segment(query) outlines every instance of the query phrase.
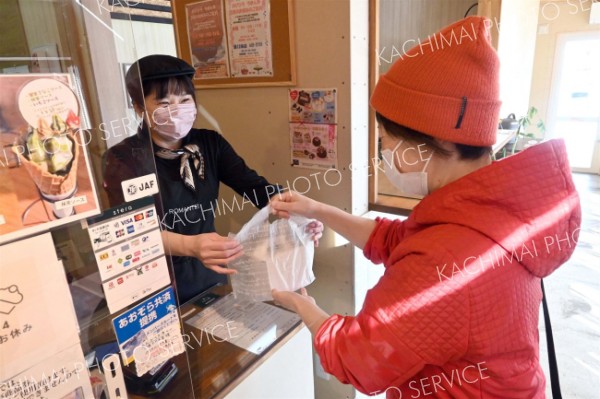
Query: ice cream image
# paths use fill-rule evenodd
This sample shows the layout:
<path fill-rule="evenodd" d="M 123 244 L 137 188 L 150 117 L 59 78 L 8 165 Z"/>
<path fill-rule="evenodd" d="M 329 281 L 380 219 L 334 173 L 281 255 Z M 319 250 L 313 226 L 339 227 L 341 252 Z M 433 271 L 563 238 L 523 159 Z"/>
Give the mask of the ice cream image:
<path fill-rule="evenodd" d="M 53 115 L 51 125 L 43 118 L 39 118 L 37 127 L 32 127 L 25 136 L 21 147 L 12 147 L 15 152 L 44 197 L 51 200 L 59 200 L 72 195 L 76 188 L 77 172 L 78 146 L 74 136 L 80 124 L 77 117 L 71 110 L 65 123 L 59 115 Z"/>

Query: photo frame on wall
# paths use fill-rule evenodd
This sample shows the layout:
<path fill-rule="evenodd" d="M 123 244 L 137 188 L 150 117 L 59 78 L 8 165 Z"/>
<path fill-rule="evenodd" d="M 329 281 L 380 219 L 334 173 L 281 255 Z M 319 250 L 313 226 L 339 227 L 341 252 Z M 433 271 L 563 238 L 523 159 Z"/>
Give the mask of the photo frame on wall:
<path fill-rule="evenodd" d="M 199 89 L 208 88 L 248 87 L 267 86 L 292 86 L 296 84 L 295 62 L 294 13 L 294 0 L 173 0 L 172 9 L 178 55 L 195 67 L 194 86 Z"/>

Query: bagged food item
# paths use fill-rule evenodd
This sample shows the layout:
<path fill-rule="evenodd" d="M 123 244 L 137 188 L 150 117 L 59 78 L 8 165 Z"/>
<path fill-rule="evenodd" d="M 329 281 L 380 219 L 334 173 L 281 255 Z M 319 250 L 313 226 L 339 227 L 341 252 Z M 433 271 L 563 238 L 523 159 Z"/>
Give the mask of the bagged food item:
<path fill-rule="evenodd" d="M 256 301 L 272 300 L 271 289 L 294 291 L 306 286 L 313 282 L 315 278 L 312 269 L 314 254 L 314 243 L 310 233 L 306 233 L 306 226 L 313 220 L 298 216 L 292 216 L 288 219 L 278 219 L 272 223 L 269 223 L 270 207 L 266 207 L 261 210 L 242 228 L 238 234 L 229 236 L 240 242 L 244 249 L 244 255 L 227 265 L 238 272 L 231 277 L 234 294 L 244 296 Z"/>

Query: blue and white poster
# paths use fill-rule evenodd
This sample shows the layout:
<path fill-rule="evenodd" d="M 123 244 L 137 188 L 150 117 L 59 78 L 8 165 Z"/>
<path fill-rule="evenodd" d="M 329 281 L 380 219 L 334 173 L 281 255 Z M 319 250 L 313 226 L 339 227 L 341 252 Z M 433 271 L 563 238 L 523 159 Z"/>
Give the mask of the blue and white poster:
<path fill-rule="evenodd" d="M 168 287 L 127 311 L 119 315 L 113 319 L 113 325 L 119 345 L 124 365 L 128 365 L 135 361 L 136 375 L 141 376 L 152 369 L 184 351 L 184 343 L 179 320 L 173 287 Z"/>

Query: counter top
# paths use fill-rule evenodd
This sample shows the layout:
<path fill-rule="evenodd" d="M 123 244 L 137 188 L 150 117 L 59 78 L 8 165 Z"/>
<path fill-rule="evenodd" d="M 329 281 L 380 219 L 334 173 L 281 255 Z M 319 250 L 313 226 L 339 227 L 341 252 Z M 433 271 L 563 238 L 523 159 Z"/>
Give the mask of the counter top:
<path fill-rule="evenodd" d="M 185 322 L 196 315 L 213 302 L 231 293 L 231 285 L 215 287 L 208 292 L 181 306 L 179 311 L 183 321 L 184 342 L 186 342 L 186 352 L 172 358 L 178 369 L 178 373 L 160 394 L 152 395 L 152 398 L 163 399 L 179 398 L 192 399 L 218 399 L 223 398 L 240 384 L 248 376 L 274 354 L 299 332 L 304 326 L 300 320 L 282 334 L 266 349 L 258 355 L 243 349 L 225 340 L 216 340 L 209 334 L 205 333 Z M 88 334 L 96 344 L 114 340 L 114 333 L 110 325 L 110 317 L 105 317 L 92 328 L 96 331 Z M 146 396 L 129 393 L 129 398 L 145 398 Z"/>

